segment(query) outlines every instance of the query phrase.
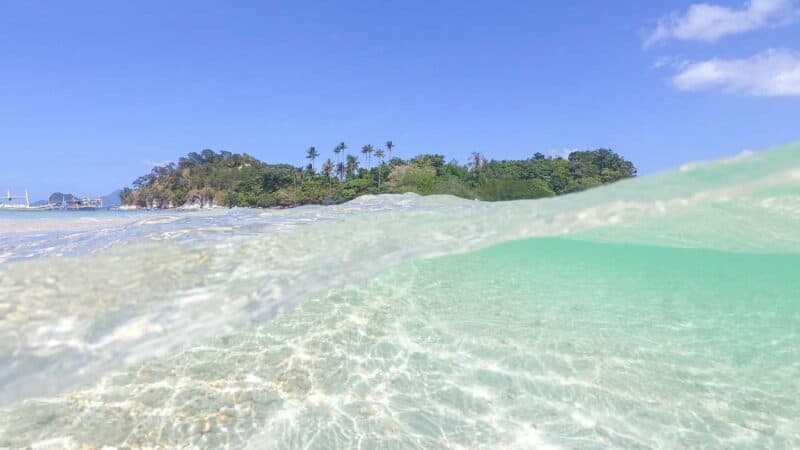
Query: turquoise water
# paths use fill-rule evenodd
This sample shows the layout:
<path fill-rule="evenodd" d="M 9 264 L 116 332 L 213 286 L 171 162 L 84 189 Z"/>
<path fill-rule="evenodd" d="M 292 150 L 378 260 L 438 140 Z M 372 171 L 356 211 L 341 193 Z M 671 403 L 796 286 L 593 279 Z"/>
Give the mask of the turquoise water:
<path fill-rule="evenodd" d="M 275 211 L 242 210 L 113 217 L 110 222 L 35 233 L 7 232 L 0 239 L 0 363 L 0 447 L 269 448 L 800 448 L 800 150 L 798 145 L 680 169 L 558 199 L 487 204 L 444 197 L 390 196 L 363 198 L 343 206 Z"/>

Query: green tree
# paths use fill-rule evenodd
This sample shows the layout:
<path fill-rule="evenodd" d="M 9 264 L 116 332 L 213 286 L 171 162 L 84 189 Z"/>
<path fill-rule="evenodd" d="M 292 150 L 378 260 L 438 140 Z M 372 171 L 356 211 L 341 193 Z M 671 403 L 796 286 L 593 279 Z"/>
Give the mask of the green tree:
<path fill-rule="evenodd" d="M 453 159 L 447 164 L 443 155 L 433 153 L 419 155 L 407 161 L 394 157 L 387 163 L 385 149 L 376 149 L 373 154 L 379 159 L 377 168 L 360 168 L 357 156 L 346 155 L 346 161 L 335 163 L 329 158 L 323 164 L 321 175 L 316 175 L 313 170 L 317 153 L 312 147 L 306 155 L 311 162 L 306 169 L 286 164 L 266 164 L 249 155 L 206 149 L 199 153 L 193 152 L 179 159 L 177 164 L 168 164 L 156 167 L 133 182 L 133 189 L 127 187 L 122 194 L 124 203 L 153 208 L 160 208 L 188 203 L 206 203 L 212 201 L 218 204 L 261 207 L 274 206 L 290 206 L 321 202 L 328 198 L 346 200 L 368 192 L 416 192 L 420 194 L 448 194 L 466 198 L 478 197 L 484 200 L 506 200 L 543 197 L 573 192 L 635 176 L 637 171 L 634 165 L 609 149 L 572 152 L 567 159 L 536 154 L 525 160 L 487 160 L 479 153 L 474 153 L 467 164 L 461 165 Z M 341 157 L 344 146 L 340 143 L 337 155 Z M 339 175 L 339 182 L 333 183 L 333 174 Z M 372 152 L 366 151 L 364 155 L 371 159 Z"/>
<path fill-rule="evenodd" d="M 351 155 L 347 155 L 346 158 L 345 171 L 346 169 L 346 178 L 353 178 L 358 171 L 359 165 L 357 157 Z"/>
<path fill-rule="evenodd" d="M 483 168 L 486 162 L 482 154 L 478 152 L 472 152 L 471 155 L 469 165 L 474 172 Z"/>
<path fill-rule="evenodd" d="M 390 140 L 385 143 L 386 148 L 386 151 L 388 155 L 388 159 L 391 160 L 392 158 L 392 151 L 395 146 L 391 140 Z"/>
<path fill-rule="evenodd" d="M 381 173 L 383 169 L 384 158 L 385 154 L 384 150 L 380 149 L 378 149 L 375 153 L 375 155 L 378 159 L 379 163 L 378 172 L 378 191 L 380 194 L 381 188 Z M 386 144 L 391 143 L 390 141 Z"/>
<path fill-rule="evenodd" d="M 341 164 L 341 155 L 347 148 L 346 144 L 344 142 L 341 142 L 334 148 L 334 152 L 336 156 L 337 162 L 337 169 Z M 339 172 L 339 178 L 342 179 L 344 175 L 344 170 L 340 171 L 336 171 Z"/>
<path fill-rule="evenodd" d="M 347 172 L 346 169 L 345 164 L 342 162 L 338 162 L 335 169 L 340 181 L 343 180 Z"/>
<path fill-rule="evenodd" d="M 314 169 L 314 164 L 317 157 L 319 157 L 319 153 L 314 146 L 310 146 L 307 151 L 306 158 L 310 160 L 311 164 L 311 168 L 313 172 Z"/>
<path fill-rule="evenodd" d="M 373 153 L 373 149 L 372 145 L 366 145 L 362 147 L 361 152 L 364 155 L 367 162 L 368 170 L 372 169 L 371 168 L 371 154 Z"/>
<path fill-rule="evenodd" d="M 332 160 L 331 159 L 327 159 L 323 164 L 322 169 L 323 176 L 324 176 L 328 179 L 329 189 L 333 186 L 332 185 L 331 176 L 334 168 L 334 164 Z"/>

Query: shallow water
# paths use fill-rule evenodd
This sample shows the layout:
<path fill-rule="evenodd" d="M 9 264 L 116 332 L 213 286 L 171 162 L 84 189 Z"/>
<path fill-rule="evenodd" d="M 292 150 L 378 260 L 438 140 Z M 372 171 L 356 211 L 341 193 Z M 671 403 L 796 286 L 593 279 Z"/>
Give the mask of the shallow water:
<path fill-rule="evenodd" d="M 800 260 L 800 146 L 692 166 L 558 199 L 487 204 L 444 197 L 388 196 L 362 198 L 345 205 L 278 211 L 245 210 L 112 216 L 111 221 L 31 233 L 4 233 L 0 242 L 0 400 L 0 448 L 37 444 L 54 448 L 93 446 L 279 448 L 431 448 L 754 447 L 797 448 L 800 442 Z M 50 218 L 14 218 L 16 228 Z"/>

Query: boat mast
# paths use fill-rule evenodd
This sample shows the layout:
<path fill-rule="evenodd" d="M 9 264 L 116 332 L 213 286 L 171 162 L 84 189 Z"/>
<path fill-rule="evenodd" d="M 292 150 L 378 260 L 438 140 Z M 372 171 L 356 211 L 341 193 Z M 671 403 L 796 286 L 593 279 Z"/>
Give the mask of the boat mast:
<path fill-rule="evenodd" d="M 26 189 L 25 192 L 26 207 L 30 207 L 29 197 L 28 192 Z"/>

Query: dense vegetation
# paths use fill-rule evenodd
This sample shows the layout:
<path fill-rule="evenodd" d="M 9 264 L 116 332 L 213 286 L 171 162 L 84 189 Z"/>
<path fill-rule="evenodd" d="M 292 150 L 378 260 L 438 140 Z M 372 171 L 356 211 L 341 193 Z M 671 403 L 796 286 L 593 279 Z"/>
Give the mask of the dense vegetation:
<path fill-rule="evenodd" d="M 306 151 L 308 165 L 300 168 L 287 164 L 268 164 L 246 154 L 207 150 L 190 153 L 177 162 L 153 168 L 151 172 L 134 181 L 133 188 L 125 188 L 121 195 L 124 203 L 154 208 L 194 204 L 214 203 L 225 206 L 282 207 L 347 201 L 363 194 L 391 193 L 446 194 L 492 201 L 547 197 L 581 190 L 635 176 L 636 170 L 633 164 L 608 149 L 571 152 L 567 159 L 536 154 L 526 160 L 488 160 L 478 153 L 473 153 L 468 164 L 462 165 L 454 160 L 446 162 L 444 156 L 437 154 L 423 154 L 407 160 L 391 156 L 394 145 L 389 140 L 384 149 L 376 149 L 369 145 L 360 148 L 361 157 L 347 153 L 344 142 L 336 146 L 331 157 L 319 164 L 320 154 L 313 146 Z"/>

